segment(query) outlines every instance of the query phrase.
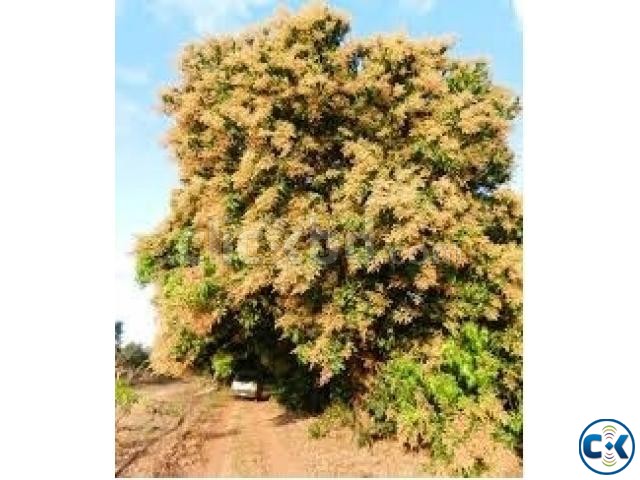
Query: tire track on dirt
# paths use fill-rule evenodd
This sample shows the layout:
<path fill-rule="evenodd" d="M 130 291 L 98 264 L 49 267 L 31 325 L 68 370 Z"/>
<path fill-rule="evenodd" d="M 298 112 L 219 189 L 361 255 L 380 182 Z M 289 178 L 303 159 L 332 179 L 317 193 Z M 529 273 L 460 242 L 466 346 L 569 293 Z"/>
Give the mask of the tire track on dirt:
<path fill-rule="evenodd" d="M 302 476 L 309 471 L 301 456 L 297 455 L 295 450 L 295 446 L 291 444 L 287 435 L 285 435 L 284 428 L 277 425 L 277 420 L 282 414 L 280 408 L 270 402 L 264 402 L 264 408 L 259 408 L 251 409 L 254 413 L 256 434 L 262 448 L 265 465 L 267 471 L 265 475 L 276 476 Z"/>
<path fill-rule="evenodd" d="M 214 420 L 209 424 L 206 436 L 207 440 L 202 450 L 203 463 L 195 467 L 190 473 L 195 476 L 216 476 L 221 477 L 233 475 L 233 462 L 234 438 L 239 432 L 237 425 L 239 417 L 239 411 L 238 404 L 233 401 L 226 400 L 222 405 L 218 407 Z"/>
<path fill-rule="evenodd" d="M 212 423 L 212 429 L 208 435 L 209 439 L 203 449 L 204 462 L 190 473 L 196 476 L 291 476 L 304 474 L 307 470 L 303 461 L 296 455 L 292 445 L 288 441 L 283 428 L 276 421 L 282 414 L 281 409 L 272 402 L 257 402 L 238 399 L 231 399 L 217 409 L 216 421 Z"/>

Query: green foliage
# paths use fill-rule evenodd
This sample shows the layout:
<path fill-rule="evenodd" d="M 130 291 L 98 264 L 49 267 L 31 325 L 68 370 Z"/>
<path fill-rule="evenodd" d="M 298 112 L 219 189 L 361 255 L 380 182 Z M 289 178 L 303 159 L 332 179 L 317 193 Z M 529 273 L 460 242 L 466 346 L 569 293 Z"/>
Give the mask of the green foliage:
<path fill-rule="evenodd" d="M 406 445 L 415 447 L 421 446 L 427 442 L 429 437 L 429 419 L 431 412 L 427 407 L 428 380 L 424 366 L 414 358 L 409 355 L 401 355 L 390 360 L 381 368 L 374 385 L 365 400 L 364 409 L 371 417 L 373 423 L 367 433 L 375 438 L 399 434 Z"/>
<path fill-rule="evenodd" d="M 490 88 L 489 72 L 487 63 L 477 62 L 471 65 L 461 65 L 450 72 L 447 78 L 448 85 L 451 90 L 455 92 L 461 92 L 467 90 L 476 95 L 484 93 Z"/>
<path fill-rule="evenodd" d="M 506 419 L 501 426 L 497 433 L 497 437 L 509 447 L 517 451 L 521 456 L 523 449 L 523 419 L 522 408 L 520 405 L 518 409 L 508 413 Z"/>
<path fill-rule="evenodd" d="M 172 353 L 176 360 L 186 361 L 192 364 L 196 362 L 194 361 L 200 356 L 206 345 L 206 340 L 187 329 L 181 329 L 173 346 Z"/>
<path fill-rule="evenodd" d="M 256 298 L 252 298 L 242 304 L 238 317 L 238 321 L 245 331 L 250 331 L 260 323 L 264 316 L 264 312 L 262 308 L 261 299 Z"/>
<path fill-rule="evenodd" d="M 338 401 L 330 404 L 320 416 L 311 423 L 308 432 L 311 438 L 321 438 L 326 436 L 333 430 L 348 427 L 353 427 L 355 423 L 354 413 L 351 407 L 343 402 Z"/>
<path fill-rule="evenodd" d="M 326 405 L 328 397 L 327 387 L 318 387 L 317 382 L 317 377 L 303 367 L 299 367 L 285 376 L 276 378 L 273 394 L 277 400 L 292 411 L 301 412 L 319 412 Z"/>
<path fill-rule="evenodd" d="M 234 370 L 234 358 L 231 353 L 223 352 L 216 352 L 211 359 L 211 363 L 214 374 L 214 379 L 221 381 L 228 381 L 232 377 Z"/>
<path fill-rule="evenodd" d="M 462 328 L 460 337 L 448 339 L 445 345 L 443 355 L 443 370 L 454 375 L 457 382 L 467 395 L 482 393 L 492 388 L 499 370 L 499 361 L 489 349 L 489 334 L 487 328 L 481 328 L 473 323 L 465 323 Z"/>
<path fill-rule="evenodd" d="M 163 288 L 163 293 L 167 298 L 178 302 L 182 302 L 195 310 L 202 312 L 211 310 L 216 307 L 220 298 L 221 289 L 215 276 L 215 269 L 205 264 L 202 268 L 203 271 L 214 272 L 204 276 L 197 281 L 190 281 L 186 279 L 183 271 L 178 269 L 170 271 L 165 277 Z"/>
<path fill-rule="evenodd" d="M 240 219 L 243 208 L 242 199 L 241 194 L 234 192 L 227 194 L 225 205 L 226 209 L 227 217 L 229 221 L 236 222 Z"/>
<path fill-rule="evenodd" d="M 172 258 L 172 263 L 178 266 L 187 266 L 192 264 L 196 259 L 196 253 L 192 245 L 194 232 L 192 228 L 185 228 L 179 231 L 174 241 L 174 250 Z"/>
<path fill-rule="evenodd" d="M 463 393 L 456 378 L 452 375 L 447 373 L 440 372 L 429 375 L 426 383 L 428 396 L 432 403 L 436 406 L 439 411 L 444 411 L 458 405 L 460 398 Z"/>
<path fill-rule="evenodd" d="M 156 264 L 155 260 L 152 255 L 147 253 L 143 253 L 138 255 L 136 259 L 136 278 L 137 282 L 141 285 L 146 285 L 153 281 L 154 276 L 156 269 Z"/>
<path fill-rule="evenodd" d="M 139 396 L 131 386 L 121 379 L 116 379 L 115 384 L 115 401 L 117 406 L 124 408 L 128 408 L 139 400 Z"/>
<path fill-rule="evenodd" d="M 459 299 L 458 304 L 460 311 L 460 317 L 469 320 L 477 320 L 483 317 L 490 299 L 490 292 L 486 282 L 465 282 L 459 284 Z"/>
<path fill-rule="evenodd" d="M 373 386 L 365 398 L 364 407 L 372 422 L 366 434 L 375 438 L 395 435 L 407 446 L 413 448 L 430 445 L 435 455 L 446 459 L 451 453 L 451 445 L 461 439 L 448 432 L 452 419 L 461 412 L 467 412 L 482 417 L 486 409 L 491 409 L 500 402 L 495 381 L 505 360 L 498 358 L 492 350 L 491 339 L 488 329 L 468 321 L 463 325 L 458 334 L 450 337 L 442 345 L 439 363 L 426 363 L 418 357 L 408 354 L 399 355 L 386 362 L 377 375 Z M 498 414 L 491 413 L 488 420 L 496 432 L 512 447 L 516 449 L 521 435 L 521 417 L 514 413 L 508 415 L 509 421 L 501 422 Z"/>

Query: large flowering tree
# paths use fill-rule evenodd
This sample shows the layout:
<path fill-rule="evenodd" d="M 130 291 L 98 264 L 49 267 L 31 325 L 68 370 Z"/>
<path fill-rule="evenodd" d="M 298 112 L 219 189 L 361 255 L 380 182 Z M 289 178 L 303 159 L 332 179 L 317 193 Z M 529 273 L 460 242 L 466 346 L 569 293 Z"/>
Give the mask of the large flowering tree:
<path fill-rule="evenodd" d="M 424 400 L 438 406 L 435 395 L 448 389 L 464 397 L 492 397 L 507 414 L 518 409 L 521 388 L 522 218 L 520 197 L 506 187 L 515 160 L 506 140 L 520 104 L 510 91 L 492 83 L 486 61 L 452 58 L 447 39 L 414 40 L 401 35 L 348 40 L 349 23 L 345 15 L 316 4 L 293 14 L 284 13 L 244 34 L 206 39 L 187 46 L 182 54 L 180 82 L 161 94 L 165 113 L 174 121 L 166 139 L 180 170 L 181 186 L 173 193 L 170 215 L 154 232 L 141 238 L 137 248 L 139 281 L 155 284 L 159 329 L 152 358 L 156 369 L 175 374 L 206 364 L 218 351 L 250 351 L 266 368 L 287 373 L 292 361 L 305 369 L 315 386 L 347 383 L 351 392 L 369 392 L 376 388 L 375 375 L 402 355 L 414 358 L 438 385 L 427 388 Z"/>

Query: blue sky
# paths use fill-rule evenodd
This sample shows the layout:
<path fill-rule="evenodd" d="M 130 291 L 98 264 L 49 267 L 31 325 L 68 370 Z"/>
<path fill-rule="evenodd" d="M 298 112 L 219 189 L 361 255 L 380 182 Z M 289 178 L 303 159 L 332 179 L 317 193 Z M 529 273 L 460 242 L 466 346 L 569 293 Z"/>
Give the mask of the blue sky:
<path fill-rule="evenodd" d="M 133 279 L 133 260 L 130 254 L 136 234 L 150 231 L 167 213 L 170 190 L 177 185 L 176 169 L 167 151 L 162 148 L 161 140 L 168 123 L 157 111 L 159 89 L 176 78 L 176 60 L 182 46 L 206 33 L 231 32 L 269 16 L 278 5 L 283 4 L 295 9 L 305 1 L 247 0 L 116 0 L 116 139 L 116 318 L 125 321 L 125 339 L 150 344 L 154 330 L 154 313 L 150 303 L 151 291 L 138 288 Z M 520 0 L 401 0 L 395 1 L 373 0 L 336 0 L 328 3 L 349 13 L 352 18 L 352 35 L 365 36 L 378 33 L 403 31 L 414 37 L 454 34 L 458 40 L 453 54 L 463 56 L 483 56 L 490 60 L 495 81 L 510 88 L 518 94 L 522 94 L 522 36 L 519 9 Z M 522 130 L 520 120 L 510 139 L 521 164 Z M 515 187 L 521 189 L 521 173 L 518 169 L 513 182 Z"/>

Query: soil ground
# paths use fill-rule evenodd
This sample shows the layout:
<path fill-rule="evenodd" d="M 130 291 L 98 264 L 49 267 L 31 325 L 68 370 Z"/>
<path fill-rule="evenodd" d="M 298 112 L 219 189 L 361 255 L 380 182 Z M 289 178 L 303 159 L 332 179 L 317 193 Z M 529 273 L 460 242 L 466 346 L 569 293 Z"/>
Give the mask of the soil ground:
<path fill-rule="evenodd" d="M 217 391 L 210 385 L 197 380 L 156 385 L 148 385 L 138 388 L 141 400 L 127 411 L 118 411 L 116 417 L 116 475 L 121 477 L 182 476 L 198 477 L 233 476 L 321 476 L 325 477 L 400 476 L 425 476 L 424 469 L 425 456 L 406 452 L 396 443 L 391 441 L 376 442 L 372 447 L 359 447 L 349 429 L 334 431 L 324 438 L 312 439 L 307 432 L 314 418 L 297 416 L 288 412 L 273 400 L 259 402 L 234 398 L 225 390 Z"/>

